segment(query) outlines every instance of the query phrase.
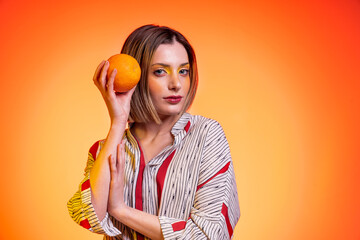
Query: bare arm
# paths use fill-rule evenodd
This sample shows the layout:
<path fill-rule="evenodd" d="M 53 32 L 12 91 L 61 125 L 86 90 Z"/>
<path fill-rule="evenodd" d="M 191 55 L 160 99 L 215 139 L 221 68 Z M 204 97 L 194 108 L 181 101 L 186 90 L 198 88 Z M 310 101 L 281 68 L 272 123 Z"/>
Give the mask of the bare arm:
<path fill-rule="evenodd" d="M 164 239 L 162 233 L 159 220 L 157 216 L 126 206 L 126 207 L 116 212 L 113 212 L 112 215 L 118 220 L 129 227 L 142 234 L 152 239 L 156 240 L 160 240 Z"/>
<path fill-rule="evenodd" d="M 116 69 L 112 72 L 110 76 L 107 76 L 107 71 L 109 67 L 109 63 L 103 60 L 97 68 L 93 79 L 95 84 L 101 93 L 108 109 L 111 121 L 110 129 L 104 144 L 90 172 L 91 197 L 93 206 L 100 221 L 105 217 L 107 209 L 110 179 L 110 171 L 108 158 L 111 154 L 115 155 L 116 151 L 116 147 L 120 142 L 124 133 L 130 110 L 130 100 L 135 88 L 125 93 L 114 93 L 113 86 L 114 80 L 116 73 Z"/>

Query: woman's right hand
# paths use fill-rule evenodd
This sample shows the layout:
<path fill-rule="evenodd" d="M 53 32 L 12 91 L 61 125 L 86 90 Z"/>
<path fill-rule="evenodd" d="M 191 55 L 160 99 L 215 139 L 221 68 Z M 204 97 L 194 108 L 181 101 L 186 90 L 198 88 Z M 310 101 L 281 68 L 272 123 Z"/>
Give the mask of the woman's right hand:
<path fill-rule="evenodd" d="M 136 86 L 132 89 L 127 92 L 123 93 L 119 93 L 114 91 L 114 80 L 117 72 L 115 68 L 109 77 L 107 74 L 109 66 L 109 61 L 102 61 L 97 68 L 94 75 L 93 79 L 94 83 L 100 91 L 108 109 L 111 121 L 111 124 L 125 123 L 127 122 L 130 110 L 130 103 L 132 94 L 135 90 Z"/>

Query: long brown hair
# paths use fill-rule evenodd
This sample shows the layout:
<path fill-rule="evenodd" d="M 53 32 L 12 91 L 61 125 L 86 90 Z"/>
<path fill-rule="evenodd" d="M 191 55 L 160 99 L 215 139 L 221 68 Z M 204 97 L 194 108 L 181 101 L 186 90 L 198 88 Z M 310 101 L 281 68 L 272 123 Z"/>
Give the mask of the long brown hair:
<path fill-rule="evenodd" d="M 134 122 L 149 122 L 154 121 L 159 124 L 162 123 L 151 100 L 148 84 L 148 72 L 152 57 L 159 45 L 164 44 L 171 44 L 176 41 L 183 45 L 187 52 L 190 66 L 189 72 L 190 82 L 190 88 L 187 97 L 186 96 L 184 107 L 182 113 L 186 111 L 191 105 L 195 97 L 198 81 L 198 73 L 195 53 L 192 47 L 186 38 L 182 34 L 175 30 L 165 26 L 160 26 L 150 24 L 152 25 L 145 25 L 138 28 L 129 35 L 124 44 L 121 52 L 132 56 L 137 60 L 141 68 L 141 77 L 137 87 L 132 97 L 129 121 Z"/>

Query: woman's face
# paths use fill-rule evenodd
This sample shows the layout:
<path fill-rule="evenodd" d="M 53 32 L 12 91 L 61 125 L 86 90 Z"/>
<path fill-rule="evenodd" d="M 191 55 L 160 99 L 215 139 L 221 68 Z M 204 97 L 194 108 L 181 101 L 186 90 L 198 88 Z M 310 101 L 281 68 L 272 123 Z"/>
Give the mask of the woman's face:
<path fill-rule="evenodd" d="M 153 56 L 150 65 L 148 75 L 148 82 L 151 99 L 160 118 L 181 113 L 190 87 L 189 68 L 189 62 L 187 53 L 184 47 L 176 41 L 171 44 L 162 44 L 158 47 Z"/>

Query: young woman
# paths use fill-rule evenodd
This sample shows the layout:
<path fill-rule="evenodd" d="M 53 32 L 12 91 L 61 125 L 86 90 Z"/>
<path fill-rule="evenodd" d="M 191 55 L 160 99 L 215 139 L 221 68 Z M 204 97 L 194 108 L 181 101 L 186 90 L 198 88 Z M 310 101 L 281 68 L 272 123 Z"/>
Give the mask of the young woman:
<path fill-rule="evenodd" d="M 126 40 L 121 52 L 133 56 L 140 64 L 142 72 L 138 86 L 126 93 L 114 93 L 113 86 L 116 69 L 108 77 L 107 72 L 109 64 L 106 60 L 100 63 L 94 75 L 94 82 L 103 96 L 108 109 L 111 121 L 110 129 L 106 139 L 97 142 L 90 148 L 84 178 L 75 194 L 68 202 L 69 213 L 77 223 L 93 232 L 105 235 L 104 239 L 231 239 L 234 228 L 240 216 L 236 184 L 229 147 L 224 132 L 218 122 L 201 116 L 195 116 L 186 112 L 194 99 L 198 81 L 196 60 L 194 50 L 184 36 L 171 28 L 152 25 L 145 25 L 135 30 Z M 129 120 L 129 128 L 125 127 Z"/>

